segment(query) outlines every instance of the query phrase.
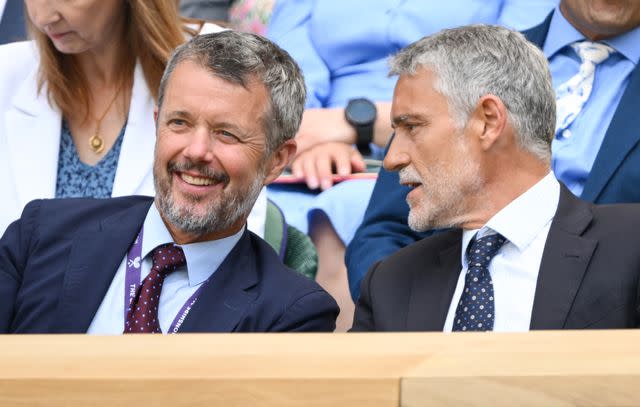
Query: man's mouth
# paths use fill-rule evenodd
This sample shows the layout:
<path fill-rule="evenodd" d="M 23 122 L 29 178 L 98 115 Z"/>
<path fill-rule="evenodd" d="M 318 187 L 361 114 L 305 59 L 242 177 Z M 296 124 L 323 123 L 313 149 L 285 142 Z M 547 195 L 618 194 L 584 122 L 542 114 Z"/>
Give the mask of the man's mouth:
<path fill-rule="evenodd" d="M 410 188 L 413 189 L 421 185 L 421 183 L 417 182 L 401 182 L 401 184 Z"/>
<path fill-rule="evenodd" d="M 209 186 L 218 183 L 216 180 L 208 177 L 198 176 L 193 176 L 182 172 L 178 174 L 181 179 L 188 184 L 196 186 Z"/>
<path fill-rule="evenodd" d="M 224 171 L 215 171 L 205 166 L 188 163 L 182 164 L 170 163 L 168 167 L 168 173 L 172 173 L 176 176 L 183 182 L 188 185 L 199 187 L 206 187 L 221 184 L 223 188 L 227 186 L 230 180 L 229 176 Z"/>

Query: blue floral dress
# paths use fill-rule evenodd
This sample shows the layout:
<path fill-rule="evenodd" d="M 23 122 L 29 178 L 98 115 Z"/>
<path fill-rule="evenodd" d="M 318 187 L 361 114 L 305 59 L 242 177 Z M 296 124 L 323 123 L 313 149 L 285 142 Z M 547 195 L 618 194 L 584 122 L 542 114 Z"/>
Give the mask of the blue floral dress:
<path fill-rule="evenodd" d="M 123 138 L 126 127 L 126 122 L 121 130 L 115 143 L 103 158 L 94 166 L 83 163 L 80 159 L 70 131 L 66 122 L 63 119 L 62 123 L 55 198 L 83 197 L 104 198 L 111 197 L 112 190 Z"/>

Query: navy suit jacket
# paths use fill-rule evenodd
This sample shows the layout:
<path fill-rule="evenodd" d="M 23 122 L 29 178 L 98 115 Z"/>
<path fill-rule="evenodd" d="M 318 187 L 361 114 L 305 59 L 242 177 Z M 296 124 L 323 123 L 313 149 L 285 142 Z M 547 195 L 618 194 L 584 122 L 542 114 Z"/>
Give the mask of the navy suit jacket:
<path fill-rule="evenodd" d="M 118 268 L 143 223 L 152 201 L 151 197 L 124 197 L 105 200 L 79 199 L 39 200 L 28 204 L 19 220 L 11 224 L 0 241 L 0 333 L 81 333 L 86 332 L 113 279 Z M 270 245 L 247 230 L 203 289 L 197 301 L 180 328 L 180 332 L 214 332 L 333 331 L 339 310 L 333 298 L 313 281 L 297 274 L 282 264 Z"/>
<path fill-rule="evenodd" d="M 24 9 L 25 8 L 23 0 L 7 0 L 5 7 L 0 17 L 0 45 L 12 42 L 23 41 L 27 39 L 26 31 Z"/>
<path fill-rule="evenodd" d="M 530 329 L 598 329 L 635 328 L 640 325 L 640 253 L 637 249 L 637 241 L 628 237 L 635 236 L 640 228 L 640 204 L 614 205 L 596 205 L 577 199 L 563 185 L 557 210 L 550 227 L 541 261 L 531 316 Z M 353 331 L 442 331 L 461 270 L 462 230 L 452 229 L 426 238 L 400 250 L 373 266 L 363 280 L 362 291 L 355 312 Z"/>
<path fill-rule="evenodd" d="M 637 119 L 640 112 L 640 64 L 631 73 L 630 80 L 610 123 L 580 198 L 595 203 L 623 203 L 640 202 L 640 149 L 638 145 L 640 134 Z M 374 189 L 362 223 L 347 249 L 346 258 L 350 288 L 353 298 L 357 299 L 359 295 L 360 283 L 368 269 L 377 261 L 407 245 L 429 235 L 434 232 L 418 233 L 414 232 L 407 226 L 408 206 L 405 201 L 409 188 L 399 185 L 398 173 L 390 173 L 382 169 Z M 533 43 L 542 48 L 546 39 L 551 20 L 551 13 L 543 23 L 522 33 Z"/>

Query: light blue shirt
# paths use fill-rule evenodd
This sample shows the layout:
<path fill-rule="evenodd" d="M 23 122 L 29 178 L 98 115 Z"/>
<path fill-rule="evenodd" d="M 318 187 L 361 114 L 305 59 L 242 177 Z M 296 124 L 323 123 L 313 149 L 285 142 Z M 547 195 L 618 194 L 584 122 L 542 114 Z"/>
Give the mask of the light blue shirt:
<path fill-rule="evenodd" d="M 578 115 L 565 132 L 557 134 L 552 143 L 552 168 L 557 178 L 563 182 L 575 195 L 580 196 L 616 109 L 629 82 L 630 75 L 640 59 L 640 27 L 616 37 L 601 41 L 617 50 L 596 67 L 593 88 L 589 98 Z M 549 62 L 554 88 L 567 81 L 579 71 L 581 61 L 576 52 L 569 45 L 577 41 L 586 40 L 585 36 L 575 29 L 564 17 L 557 7 L 552 18 L 543 51 Z"/>
<path fill-rule="evenodd" d="M 464 287 L 468 264 L 466 256 L 467 248 L 476 233 L 481 237 L 498 232 L 506 238 L 506 242 L 494 257 L 489 265 L 489 272 L 493 281 L 495 313 L 493 330 L 497 332 L 521 332 L 529 330 L 537 282 L 541 261 L 551 224 L 558 206 L 560 194 L 560 186 L 553 174 L 549 173 L 541 180 L 497 213 L 480 229 L 463 231 L 461 258 L 461 270 L 444 326 L 444 332 L 451 332 L 457 306 L 460 300 Z"/>
<path fill-rule="evenodd" d="M 201 285 L 211 277 L 240 239 L 244 231 L 244 228 L 232 236 L 217 240 L 181 245 L 187 261 L 187 266 L 178 269 L 166 277 L 162 288 L 159 305 L 158 316 L 160 327 L 163 333 L 167 333 L 176 316 L 182 307 Z M 125 255 L 100 306 L 97 311 L 87 333 L 92 334 L 105 334 L 109 335 L 122 334 L 124 329 L 124 323 L 125 277 L 127 256 Z M 174 242 L 154 203 L 152 204 L 145 219 L 143 226 L 141 281 L 149 274 L 152 264 L 150 252 L 159 245 Z"/>

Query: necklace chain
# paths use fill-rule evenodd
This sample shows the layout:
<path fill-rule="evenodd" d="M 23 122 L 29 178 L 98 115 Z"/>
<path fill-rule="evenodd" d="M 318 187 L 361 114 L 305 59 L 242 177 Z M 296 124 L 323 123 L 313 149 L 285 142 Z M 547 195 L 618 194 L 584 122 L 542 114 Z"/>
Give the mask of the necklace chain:
<path fill-rule="evenodd" d="M 96 122 L 96 128 L 93 136 L 89 140 L 89 144 L 91 148 L 94 153 L 99 154 L 104 150 L 105 145 L 104 140 L 100 135 L 100 130 L 102 122 L 122 91 L 122 84 L 116 92 L 114 96 L 110 102 L 105 110 L 99 118 L 93 118 Z"/>

